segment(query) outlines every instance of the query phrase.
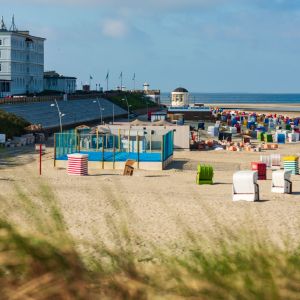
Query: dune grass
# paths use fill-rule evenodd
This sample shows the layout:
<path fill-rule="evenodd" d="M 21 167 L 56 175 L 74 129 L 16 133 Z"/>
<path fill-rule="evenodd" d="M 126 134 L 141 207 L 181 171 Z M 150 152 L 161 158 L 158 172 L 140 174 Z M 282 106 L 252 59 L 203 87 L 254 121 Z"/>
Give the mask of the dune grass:
<path fill-rule="evenodd" d="M 260 299 L 264 300 L 275 299 L 300 299 L 300 248 L 290 248 L 287 243 L 281 247 L 268 241 L 263 237 L 244 232 L 227 231 L 223 238 L 213 247 L 208 248 L 203 239 L 192 233 L 187 233 L 187 238 L 192 246 L 182 256 L 174 256 L 165 253 L 160 249 L 150 249 L 153 255 L 148 259 L 141 259 L 132 246 L 130 233 L 122 221 L 119 225 L 113 224 L 111 229 L 115 232 L 118 248 L 110 249 L 99 240 L 96 245 L 88 245 L 96 255 L 83 254 L 78 250 L 80 246 L 87 247 L 87 245 L 79 245 L 69 234 L 54 194 L 47 184 L 41 182 L 38 187 L 40 200 L 47 204 L 47 211 L 42 213 L 41 209 L 20 186 L 16 185 L 16 193 L 20 204 L 34 227 L 33 231 L 25 230 L 1 216 L 0 225 L 0 299 L 117 299 L 225 299 Z"/>

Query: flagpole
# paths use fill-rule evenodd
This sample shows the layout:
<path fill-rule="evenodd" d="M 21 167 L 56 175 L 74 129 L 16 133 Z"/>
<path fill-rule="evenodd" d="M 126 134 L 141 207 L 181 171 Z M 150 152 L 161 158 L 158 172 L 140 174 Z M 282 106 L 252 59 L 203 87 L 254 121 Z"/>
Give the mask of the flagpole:
<path fill-rule="evenodd" d="M 123 91 L 123 87 L 122 89 L 123 85 L 123 73 L 121 71 L 121 91 Z"/>
<path fill-rule="evenodd" d="M 134 77 L 133 82 L 133 90 L 135 93 L 135 73 L 134 75 L 133 79 Z"/>
<path fill-rule="evenodd" d="M 132 78 L 133 84 L 133 91 L 135 91 L 136 87 L 136 74 L 134 73 Z"/>
<path fill-rule="evenodd" d="M 107 71 L 106 80 L 106 91 L 108 91 L 109 85 L 109 71 Z"/>

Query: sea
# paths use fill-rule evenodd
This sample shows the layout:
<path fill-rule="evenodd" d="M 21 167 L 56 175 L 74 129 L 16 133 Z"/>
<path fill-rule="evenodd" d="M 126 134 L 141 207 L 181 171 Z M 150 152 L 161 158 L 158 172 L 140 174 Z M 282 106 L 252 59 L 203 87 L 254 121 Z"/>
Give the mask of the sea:
<path fill-rule="evenodd" d="M 191 93 L 189 98 L 190 104 L 197 103 L 202 103 L 206 104 L 213 103 L 221 103 L 228 104 L 232 103 L 251 104 L 293 104 L 291 105 L 300 104 L 300 94 L 263 94 L 241 93 Z M 171 93 L 165 92 L 161 94 L 161 103 L 163 104 L 170 105 L 171 101 Z"/>
<path fill-rule="evenodd" d="M 266 94 L 244 93 L 190 93 L 189 98 L 189 104 L 199 103 L 208 104 L 212 103 L 225 104 L 268 104 L 270 110 L 270 104 L 282 104 L 288 106 L 290 104 L 289 111 L 293 111 L 300 112 L 300 94 Z M 161 94 L 161 104 L 171 105 L 171 93 L 165 92 Z M 282 108 L 274 107 L 273 111 L 278 111 L 282 110 Z M 264 110 L 263 106 L 260 106 L 258 110 Z M 299 105 L 299 107 L 291 107 L 294 105 Z"/>

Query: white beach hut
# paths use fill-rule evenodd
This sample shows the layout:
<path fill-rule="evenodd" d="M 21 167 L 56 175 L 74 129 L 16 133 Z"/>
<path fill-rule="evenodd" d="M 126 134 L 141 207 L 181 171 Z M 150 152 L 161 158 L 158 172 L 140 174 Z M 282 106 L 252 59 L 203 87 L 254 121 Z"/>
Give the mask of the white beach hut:
<path fill-rule="evenodd" d="M 258 178 L 258 174 L 257 171 L 237 171 L 233 176 L 233 201 L 259 201 L 259 187 L 257 183 Z"/>
<path fill-rule="evenodd" d="M 282 194 L 286 193 L 291 194 L 292 192 L 292 183 L 290 179 L 291 179 L 291 171 L 281 170 L 277 170 L 272 173 L 272 192 L 275 193 L 282 193 Z"/>

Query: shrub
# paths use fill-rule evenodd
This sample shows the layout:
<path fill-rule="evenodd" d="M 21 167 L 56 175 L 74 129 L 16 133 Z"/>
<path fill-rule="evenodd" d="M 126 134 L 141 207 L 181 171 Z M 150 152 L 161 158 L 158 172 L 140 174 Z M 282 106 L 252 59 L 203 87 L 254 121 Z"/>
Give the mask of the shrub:
<path fill-rule="evenodd" d="M 22 118 L 16 116 L 16 115 L 0 110 L 0 133 L 2 133 L 6 134 L 7 138 L 11 138 L 14 136 L 18 136 L 22 135 L 25 131 L 23 129 L 31 124 Z"/>

